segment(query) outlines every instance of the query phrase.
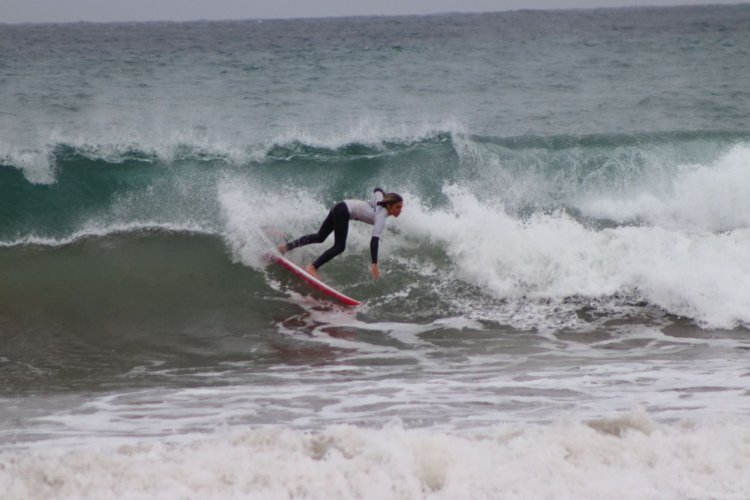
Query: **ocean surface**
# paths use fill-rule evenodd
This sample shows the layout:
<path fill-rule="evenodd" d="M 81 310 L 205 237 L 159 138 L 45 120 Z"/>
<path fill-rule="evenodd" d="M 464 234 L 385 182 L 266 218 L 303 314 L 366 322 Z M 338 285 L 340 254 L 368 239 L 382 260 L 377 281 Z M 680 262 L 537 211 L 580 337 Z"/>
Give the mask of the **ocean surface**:
<path fill-rule="evenodd" d="M 460 499 L 533 498 L 690 499 L 750 498 L 750 5 L 224 22 L 25 25 L 0 25 L 0 490 L 4 499 L 57 498 Z M 293 237 L 315 231 L 335 201 L 368 197 L 376 185 L 405 196 L 402 217 L 389 220 L 381 245 L 381 281 L 369 278 L 369 225 L 352 222 L 347 252 L 321 269 L 324 280 L 365 303 L 353 310 L 327 300 L 266 259 L 268 226 Z M 311 245 L 288 254 L 297 263 L 308 264 L 329 245 Z"/>

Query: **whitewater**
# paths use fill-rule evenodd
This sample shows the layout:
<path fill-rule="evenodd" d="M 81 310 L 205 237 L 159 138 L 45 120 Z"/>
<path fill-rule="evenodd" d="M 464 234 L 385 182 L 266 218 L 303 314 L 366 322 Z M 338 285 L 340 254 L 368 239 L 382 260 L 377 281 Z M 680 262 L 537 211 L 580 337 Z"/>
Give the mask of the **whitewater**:
<path fill-rule="evenodd" d="M 506 12 L 497 14 L 218 22 L 30 25 L 0 25 L 0 139 L 0 488 L 4 498 L 658 498 L 746 498 L 750 496 L 750 234 L 749 7 L 731 6 Z M 332 205 L 345 198 L 366 198 L 377 185 L 404 195 L 404 212 L 389 222 L 380 247 L 381 281 L 369 279 L 369 226 L 352 222 L 346 252 L 321 269 L 323 280 L 364 303 L 355 310 L 332 303 L 265 259 L 269 226 L 291 238 L 316 230 Z M 328 246 L 308 246 L 289 253 L 294 262 L 307 265 Z"/>

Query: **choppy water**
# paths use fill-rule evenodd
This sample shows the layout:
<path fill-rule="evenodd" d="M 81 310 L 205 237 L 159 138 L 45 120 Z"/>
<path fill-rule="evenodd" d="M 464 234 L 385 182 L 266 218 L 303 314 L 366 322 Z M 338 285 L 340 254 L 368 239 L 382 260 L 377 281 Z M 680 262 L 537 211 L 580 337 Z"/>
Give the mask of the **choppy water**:
<path fill-rule="evenodd" d="M 305 498 L 740 498 L 750 495 L 747 465 L 750 461 L 750 98 L 750 6 L 271 21 L 0 26 L 0 484 L 10 498 L 82 497 Z M 367 195 L 377 184 L 405 195 L 405 212 L 390 223 L 381 247 L 382 281 L 369 280 L 368 227 L 353 222 L 347 252 L 322 269 L 325 280 L 365 303 L 354 311 L 326 301 L 263 259 L 262 227 L 274 226 L 294 236 L 316 229 L 334 201 Z M 323 247 L 306 247 L 289 254 L 301 264 L 312 260 Z"/>

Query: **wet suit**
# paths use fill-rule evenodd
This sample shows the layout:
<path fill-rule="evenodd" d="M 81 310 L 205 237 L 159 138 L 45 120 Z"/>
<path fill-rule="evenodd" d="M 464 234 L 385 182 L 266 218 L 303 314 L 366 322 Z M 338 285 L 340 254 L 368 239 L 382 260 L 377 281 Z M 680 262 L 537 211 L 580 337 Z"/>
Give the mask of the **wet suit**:
<path fill-rule="evenodd" d="M 286 244 L 287 251 L 313 243 L 322 243 L 333 231 L 334 235 L 334 245 L 322 254 L 318 258 L 312 265 L 317 269 L 345 250 L 349 224 L 350 219 L 361 221 L 373 225 L 370 248 L 372 263 L 376 265 L 378 257 L 379 240 L 385 227 L 385 221 L 388 213 L 386 208 L 376 204 L 383 199 L 384 191 L 376 187 L 373 199 L 369 201 L 359 200 L 345 200 L 336 204 L 330 211 L 317 233 L 308 234 Z"/>

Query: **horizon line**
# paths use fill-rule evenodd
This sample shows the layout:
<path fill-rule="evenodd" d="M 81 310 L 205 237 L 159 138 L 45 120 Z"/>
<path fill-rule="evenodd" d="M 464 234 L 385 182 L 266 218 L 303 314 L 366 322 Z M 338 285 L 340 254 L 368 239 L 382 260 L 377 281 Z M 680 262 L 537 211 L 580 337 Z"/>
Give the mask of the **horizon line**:
<path fill-rule="evenodd" d="M 590 7 L 532 8 L 508 9 L 484 11 L 463 11 L 455 10 L 424 13 L 384 14 L 353 14 L 289 17 L 279 17 L 275 16 L 263 17 L 231 18 L 200 18 L 179 20 L 169 19 L 127 20 L 82 20 L 60 21 L 18 21 L 12 22 L 0 21 L 0 26 L 58 25 L 73 24 L 115 24 L 188 23 L 215 22 L 220 23 L 237 22 L 292 21 L 335 19 L 380 18 L 427 17 L 453 15 L 481 15 L 526 12 L 557 12 L 576 11 L 629 10 L 699 8 L 715 8 L 745 6 L 750 6 L 750 2 L 743 1 L 734 3 L 704 4 L 697 3 L 673 5 L 633 5 Z"/>

